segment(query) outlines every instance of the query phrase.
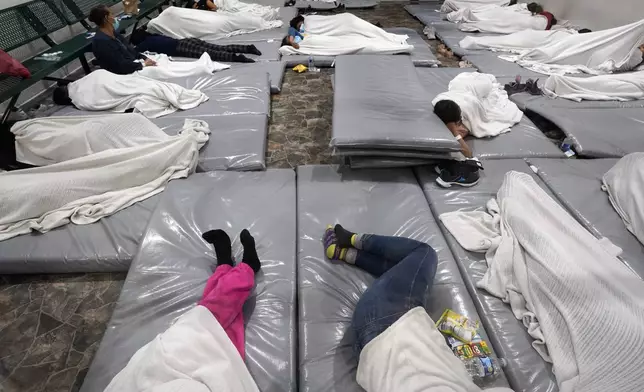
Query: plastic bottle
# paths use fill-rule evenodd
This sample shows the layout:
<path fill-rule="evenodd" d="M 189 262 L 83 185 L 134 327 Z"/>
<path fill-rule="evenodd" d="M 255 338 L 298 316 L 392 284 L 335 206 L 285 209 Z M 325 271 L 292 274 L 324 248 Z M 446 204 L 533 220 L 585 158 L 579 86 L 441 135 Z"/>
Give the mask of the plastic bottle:
<path fill-rule="evenodd" d="M 309 56 L 308 61 L 308 70 L 311 72 L 316 72 L 316 71 L 313 58 L 312 56 Z"/>
<path fill-rule="evenodd" d="M 502 358 L 499 359 L 491 357 L 474 357 L 463 362 L 468 372 L 475 383 L 483 383 L 495 379 L 501 374 L 502 368 L 506 365 L 506 361 Z"/>

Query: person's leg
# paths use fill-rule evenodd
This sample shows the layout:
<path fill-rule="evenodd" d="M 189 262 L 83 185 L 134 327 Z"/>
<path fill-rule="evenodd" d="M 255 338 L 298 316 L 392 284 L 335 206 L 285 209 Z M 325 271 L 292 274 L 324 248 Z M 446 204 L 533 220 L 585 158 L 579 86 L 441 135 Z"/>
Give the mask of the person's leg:
<path fill-rule="evenodd" d="M 437 269 L 437 257 L 435 251 L 428 244 L 423 244 L 415 249 L 376 280 L 360 299 L 353 314 L 352 325 L 355 335 L 355 348 L 358 359 L 362 350 L 367 344 L 390 326 L 411 309 L 420 306 L 424 307 Z"/>
<path fill-rule="evenodd" d="M 208 50 L 213 51 L 219 51 L 235 53 L 250 54 L 261 55 L 262 53 L 257 49 L 255 45 L 250 44 L 250 45 L 235 44 L 221 45 L 214 44 L 195 38 L 188 38 L 195 43 L 199 44 Z"/>
<path fill-rule="evenodd" d="M 210 57 L 213 61 L 228 62 L 253 62 L 255 61 L 242 55 L 230 52 L 210 50 L 202 45 L 203 41 L 191 38 L 179 40 L 176 49 L 178 56 L 193 58 L 200 58 L 204 53 L 208 53 Z"/>

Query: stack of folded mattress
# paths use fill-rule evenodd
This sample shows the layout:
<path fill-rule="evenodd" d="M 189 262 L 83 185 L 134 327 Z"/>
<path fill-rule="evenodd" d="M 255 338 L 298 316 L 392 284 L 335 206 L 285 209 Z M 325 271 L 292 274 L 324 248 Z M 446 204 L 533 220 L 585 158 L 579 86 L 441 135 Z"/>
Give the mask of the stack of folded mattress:
<path fill-rule="evenodd" d="M 336 62 L 333 123 L 331 145 L 334 156 L 341 157 L 344 163 L 357 167 L 374 167 L 413 166 L 451 157 L 451 153 L 459 150 L 459 144 L 440 120 L 433 114 L 430 97 L 421 83 L 410 58 L 405 56 L 340 56 Z"/>

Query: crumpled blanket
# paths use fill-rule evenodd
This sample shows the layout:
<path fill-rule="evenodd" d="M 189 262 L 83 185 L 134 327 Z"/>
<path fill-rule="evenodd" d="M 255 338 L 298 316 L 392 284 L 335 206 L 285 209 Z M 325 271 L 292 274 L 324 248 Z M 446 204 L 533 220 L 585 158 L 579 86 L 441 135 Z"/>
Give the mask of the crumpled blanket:
<path fill-rule="evenodd" d="M 470 49 L 479 50 L 486 49 L 491 51 L 517 53 L 519 54 L 524 53 L 535 48 L 542 47 L 558 41 L 570 36 L 578 33 L 574 30 L 564 29 L 558 29 L 556 30 L 525 30 L 506 35 L 490 36 L 482 36 L 468 35 L 459 42 L 459 46 L 465 49 Z"/>
<path fill-rule="evenodd" d="M 517 12 L 513 12 L 510 17 L 504 13 L 500 13 L 498 19 L 489 19 L 471 22 L 458 23 L 459 30 L 469 32 L 475 32 L 509 34 L 524 30 L 545 30 L 547 26 L 547 17 L 540 15 L 534 15 Z"/>
<path fill-rule="evenodd" d="M 232 36 L 281 27 L 284 23 L 280 20 L 273 20 L 269 21 L 260 17 L 248 13 L 206 12 L 200 10 L 175 7 L 168 7 L 159 16 L 151 20 L 148 25 L 148 31 L 177 39 L 196 38 L 215 43 L 216 40 Z"/>
<path fill-rule="evenodd" d="M 230 65 L 228 65 L 212 61 L 208 53 L 203 53 L 199 59 L 194 61 L 173 61 L 165 54 L 158 54 L 144 53 L 147 57 L 155 61 L 158 65 L 150 67 L 145 67 L 141 70 L 136 72 L 136 74 L 152 79 L 159 80 L 182 77 L 207 75 L 222 70 L 230 68 Z"/>
<path fill-rule="evenodd" d="M 508 172 L 496 198 L 488 202 L 486 211 L 459 211 L 442 214 L 439 219 L 465 249 L 484 253 L 489 268 L 477 285 L 510 305 L 516 318 L 523 321 L 529 334 L 535 339 L 532 346 L 547 360 L 552 362 L 560 392 L 577 392 L 636 391 L 644 390 L 644 369 L 641 365 L 641 352 L 631 349 L 644 339 L 644 282 L 627 267 L 555 201 L 526 173 Z"/>
<path fill-rule="evenodd" d="M 629 71 L 638 66 L 642 61 L 642 54 L 638 47 L 644 43 L 644 19 L 635 23 L 606 30 L 574 35 L 537 48 L 517 56 L 506 55 L 498 57 L 509 61 L 513 61 L 526 68 L 545 74 L 557 74 L 576 73 L 603 74 L 618 71 Z"/>
<path fill-rule="evenodd" d="M 445 16 L 448 21 L 455 22 L 474 22 L 509 18 L 513 18 L 518 14 L 527 15 L 531 15 L 531 12 L 527 10 L 527 3 L 520 3 L 510 6 L 502 6 L 493 4 L 475 7 L 460 8 L 459 10 L 451 12 Z"/>
<path fill-rule="evenodd" d="M 81 110 L 123 112 L 129 109 L 133 109 L 149 118 L 160 117 L 181 110 L 187 110 L 196 107 L 210 98 L 199 90 L 188 90 L 176 84 L 151 79 L 136 74 L 126 75 L 117 75 L 104 70 L 97 70 L 82 78 L 69 84 L 68 89 L 70 98 L 75 106 Z"/>
<path fill-rule="evenodd" d="M 243 13 L 256 16 L 269 21 L 274 20 L 278 20 L 280 16 L 279 12 L 279 8 L 252 3 L 245 3 L 238 0 L 214 0 L 214 2 L 217 7 L 217 12 L 238 13 Z"/>
<path fill-rule="evenodd" d="M 208 140 L 209 128 L 206 122 L 195 120 L 187 120 L 181 133 L 175 136 L 169 136 L 140 114 L 127 114 L 97 117 L 91 116 L 83 117 L 51 117 L 18 122 L 11 130 L 15 133 L 18 159 L 27 163 L 47 165 L 30 169 L 0 173 L 0 241 L 34 231 L 45 232 L 72 222 L 78 224 L 89 224 L 163 191 L 170 180 L 185 177 L 195 171 L 199 150 Z"/>
<path fill-rule="evenodd" d="M 472 136 L 479 138 L 496 136 L 502 133 L 509 132 L 511 127 L 522 119 L 523 114 L 514 103 L 509 100 L 506 92 L 493 75 L 472 72 L 458 74 L 449 84 L 448 91 L 440 94 L 432 100 L 433 105 L 442 100 L 451 100 L 457 103 L 461 109 L 463 123 Z"/>
<path fill-rule="evenodd" d="M 602 179 L 603 184 L 602 189 L 608 193 L 609 200 L 616 211 L 619 214 L 628 230 L 636 236 L 640 243 L 644 244 L 644 153 L 640 152 L 630 154 L 619 160 L 616 165 L 605 174 Z"/>
<path fill-rule="evenodd" d="M 626 101 L 644 99 L 644 70 L 639 72 L 619 73 L 615 74 L 594 76 L 585 78 L 561 75 L 552 75 L 548 77 L 543 87 L 544 94 L 553 98 L 559 97 L 575 101 L 590 100 Z"/>
<path fill-rule="evenodd" d="M 305 31 L 304 38 L 299 44 L 299 50 L 289 45 L 279 48 L 282 55 L 304 54 L 311 55 L 327 55 L 332 56 L 354 54 L 387 54 L 410 53 L 413 49 L 413 45 L 407 44 L 408 36 L 389 33 L 374 25 L 349 13 L 328 16 L 316 15 L 309 15 L 305 17 L 304 25 Z"/>
<path fill-rule="evenodd" d="M 449 13 L 464 8 L 475 8 L 482 7 L 487 5 L 491 5 L 506 6 L 510 3 L 510 0 L 470 0 L 466 1 L 450 0 L 445 0 L 441 6 L 440 11 L 442 13 Z"/>

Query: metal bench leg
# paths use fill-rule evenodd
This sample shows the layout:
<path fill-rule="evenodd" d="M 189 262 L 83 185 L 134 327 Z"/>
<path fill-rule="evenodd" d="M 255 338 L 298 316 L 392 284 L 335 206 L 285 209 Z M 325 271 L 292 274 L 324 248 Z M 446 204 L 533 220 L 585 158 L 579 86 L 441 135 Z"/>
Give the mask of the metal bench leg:
<path fill-rule="evenodd" d="M 83 69 L 86 75 L 87 74 L 91 73 L 91 70 L 84 53 L 78 56 L 81 63 Z"/>
<path fill-rule="evenodd" d="M 14 107 L 18 99 L 20 94 L 16 94 L 18 95 L 13 96 L 8 105 L 2 117 L 0 124 L 5 124 L 8 119 L 10 114 Z"/>
<path fill-rule="evenodd" d="M 92 30 L 92 28 L 85 20 L 81 20 L 80 23 L 83 27 L 90 31 Z"/>

